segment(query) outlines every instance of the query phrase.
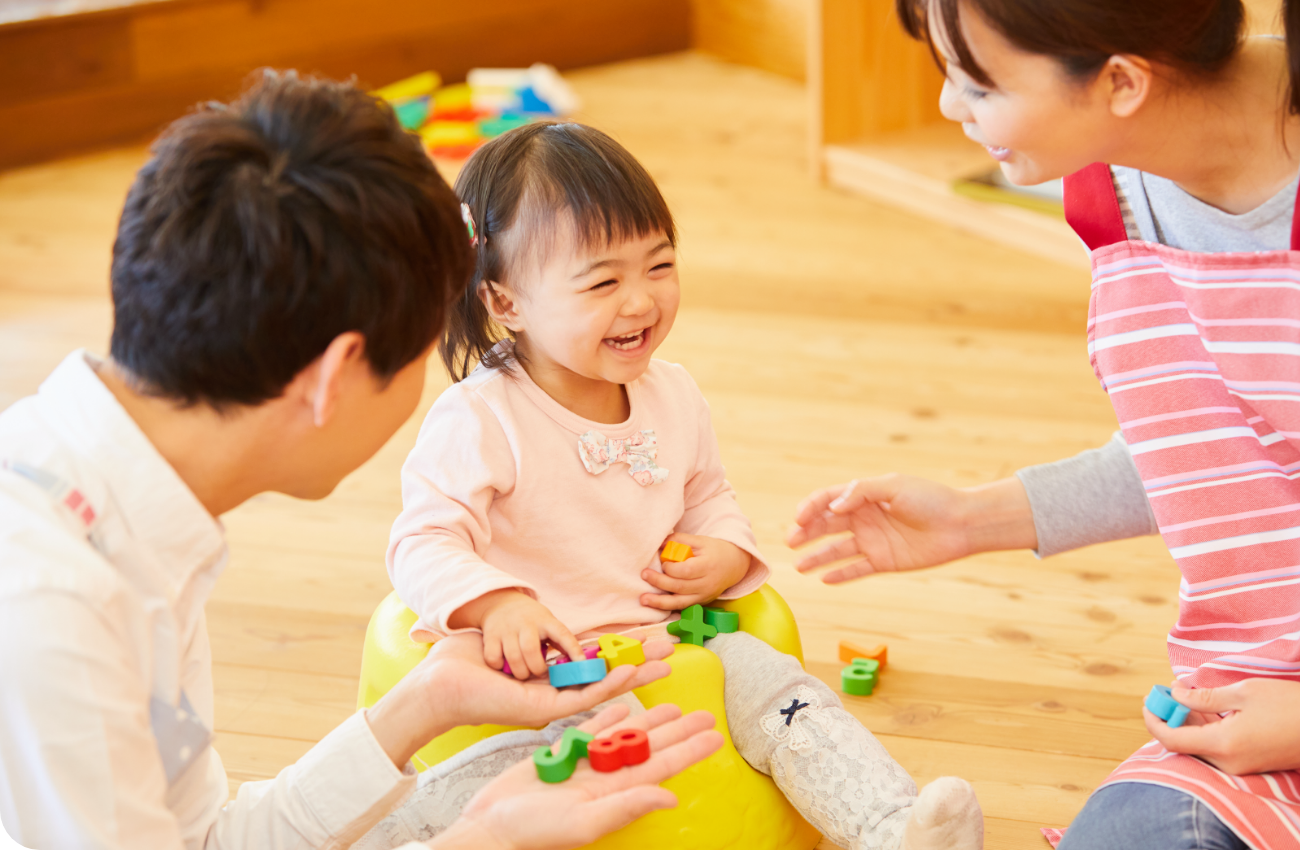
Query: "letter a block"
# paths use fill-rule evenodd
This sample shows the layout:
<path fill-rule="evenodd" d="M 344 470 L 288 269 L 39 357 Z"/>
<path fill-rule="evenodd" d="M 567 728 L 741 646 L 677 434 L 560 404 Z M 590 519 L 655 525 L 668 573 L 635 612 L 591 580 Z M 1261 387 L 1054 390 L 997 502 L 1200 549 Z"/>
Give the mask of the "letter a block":
<path fill-rule="evenodd" d="M 635 665 L 643 664 L 646 660 L 641 642 L 629 637 L 613 634 L 601 635 L 598 642 L 600 649 L 598 656 L 606 661 L 610 670 L 616 667 L 630 664 Z"/>
<path fill-rule="evenodd" d="M 667 624 L 667 630 L 669 634 L 677 637 L 684 643 L 688 643 L 702 647 L 706 638 L 711 638 L 716 636 L 718 632 L 717 628 L 707 624 L 704 620 L 703 607 L 697 604 L 684 609 L 681 613 L 681 620 Z"/>
<path fill-rule="evenodd" d="M 842 689 L 844 693 L 852 695 L 871 695 L 877 681 L 880 666 L 878 662 L 872 659 L 855 658 L 850 666 L 843 668 L 841 675 Z"/>
<path fill-rule="evenodd" d="M 565 729 L 559 745 L 558 752 L 553 752 L 551 747 L 541 746 L 533 753 L 533 761 L 539 778 L 546 783 L 558 783 L 567 780 L 575 771 L 578 759 L 588 755 L 588 746 L 595 736 L 581 731 L 575 727 Z"/>
<path fill-rule="evenodd" d="M 1173 699 L 1171 690 L 1168 686 L 1155 685 L 1145 699 L 1146 708 L 1166 722 L 1170 728 L 1177 728 L 1181 726 L 1189 715 L 1190 709 Z"/>

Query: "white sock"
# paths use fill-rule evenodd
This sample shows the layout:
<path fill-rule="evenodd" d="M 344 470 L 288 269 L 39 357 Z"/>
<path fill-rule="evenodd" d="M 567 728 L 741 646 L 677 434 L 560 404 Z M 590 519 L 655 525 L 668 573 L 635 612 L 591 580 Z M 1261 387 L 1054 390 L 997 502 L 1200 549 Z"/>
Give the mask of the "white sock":
<path fill-rule="evenodd" d="M 900 850 L 980 850 L 983 846 L 983 818 L 981 809 L 973 789 L 966 781 L 956 777 L 940 777 L 925 787 L 912 807 Z"/>

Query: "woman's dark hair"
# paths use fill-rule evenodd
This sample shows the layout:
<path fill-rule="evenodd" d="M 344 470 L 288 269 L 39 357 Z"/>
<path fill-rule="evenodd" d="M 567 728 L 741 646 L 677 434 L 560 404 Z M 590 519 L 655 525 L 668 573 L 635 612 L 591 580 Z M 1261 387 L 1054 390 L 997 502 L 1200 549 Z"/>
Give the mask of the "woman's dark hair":
<path fill-rule="evenodd" d="M 268 71 L 231 105 L 209 104 L 173 123 L 154 145 L 127 196 L 114 246 L 111 276 L 115 316 L 110 353 L 148 392 L 186 403 L 255 405 L 275 397 L 342 332 L 357 331 L 366 337 L 365 357 L 374 374 L 385 381 L 421 355 L 439 337 L 449 301 L 460 293 L 473 262 L 456 198 L 414 137 L 401 129 L 390 108 L 351 84 Z"/>
<path fill-rule="evenodd" d="M 456 180 L 456 191 L 469 210 L 478 240 L 477 269 L 450 312 L 440 351 L 444 364 L 455 381 L 465 379 L 480 362 L 491 368 L 508 368 L 514 354 L 493 349 L 510 332 L 493 322 L 478 293 L 483 282 L 509 282 L 526 264 L 543 262 L 558 229 L 570 224 L 578 247 L 589 248 L 660 233 L 676 245 L 675 225 L 666 203 L 650 175 L 628 151 L 601 131 L 576 123 L 537 123 L 515 129 L 487 143 L 472 156 Z"/>
<path fill-rule="evenodd" d="M 1112 55 L 1127 54 L 1142 56 L 1186 73 L 1212 75 L 1220 70 L 1239 49 L 1246 14 L 1242 0 L 895 0 L 897 13 L 908 35 L 931 43 L 930 17 L 936 15 L 937 28 L 962 70 L 984 86 L 995 84 L 976 62 L 961 31 L 960 14 L 972 10 L 1017 47 L 1028 52 L 1057 58 L 1070 74 L 1082 80 L 1096 75 Z M 1287 103 L 1292 113 L 1300 113 L 1300 0 L 1283 0 L 1291 85 Z"/>

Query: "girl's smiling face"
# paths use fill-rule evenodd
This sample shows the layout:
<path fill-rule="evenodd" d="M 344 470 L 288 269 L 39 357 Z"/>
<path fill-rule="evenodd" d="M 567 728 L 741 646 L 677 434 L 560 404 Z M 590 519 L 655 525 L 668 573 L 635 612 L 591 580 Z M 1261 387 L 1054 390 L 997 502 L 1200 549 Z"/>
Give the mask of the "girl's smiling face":
<path fill-rule="evenodd" d="M 530 376 L 555 398 L 583 415 L 582 395 L 589 393 L 593 400 L 640 377 L 673 325 L 681 298 L 674 244 L 661 232 L 584 248 L 577 246 L 570 227 L 556 227 L 555 240 L 543 261 L 522 272 L 519 285 L 492 283 L 493 294 L 483 289 L 484 302 L 495 320 L 515 333 L 517 350 Z"/>
<path fill-rule="evenodd" d="M 934 15 L 931 20 L 931 38 L 947 62 L 947 76 L 940 99 L 941 112 L 947 119 L 961 123 L 966 136 L 986 147 L 1010 182 L 1020 185 L 1032 185 L 1070 174 L 1096 161 L 1108 161 L 1108 153 L 1122 128 L 1116 125 L 1115 107 L 1126 113 L 1129 105 L 1121 88 L 1119 102 L 1115 101 L 1114 85 L 1118 81 L 1121 87 L 1131 82 L 1123 75 L 1132 69 L 1109 64 L 1091 81 L 1074 80 L 1056 58 L 1022 51 L 989 25 L 979 14 L 965 6 L 961 16 L 962 32 L 973 57 L 995 85 L 983 85 L 960 67 Z"/>

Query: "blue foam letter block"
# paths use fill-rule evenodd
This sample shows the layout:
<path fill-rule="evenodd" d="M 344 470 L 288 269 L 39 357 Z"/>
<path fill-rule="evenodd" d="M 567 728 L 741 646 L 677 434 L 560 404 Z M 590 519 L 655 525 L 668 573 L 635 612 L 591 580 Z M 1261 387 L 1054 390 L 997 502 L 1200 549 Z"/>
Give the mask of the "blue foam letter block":
<path fill-rule="evenodd" d="M 1174 700 L 1171 695 L 1171 688 L 1160 685 L 1155 685 L 1145 699 L 1145 705 L 1151 712 L 1165 721 L 1170 728 L 1179 728 L 1184 722 L 1191 710 Z"/>
<path fill-rule="evenodd" d="M 549 679 L 552 686 L 558 688 L 590 684 L 602 680 L 607 674 L 606 660 L 599 658 L 571 662 L 566 664 L 550 666 Z"/>

